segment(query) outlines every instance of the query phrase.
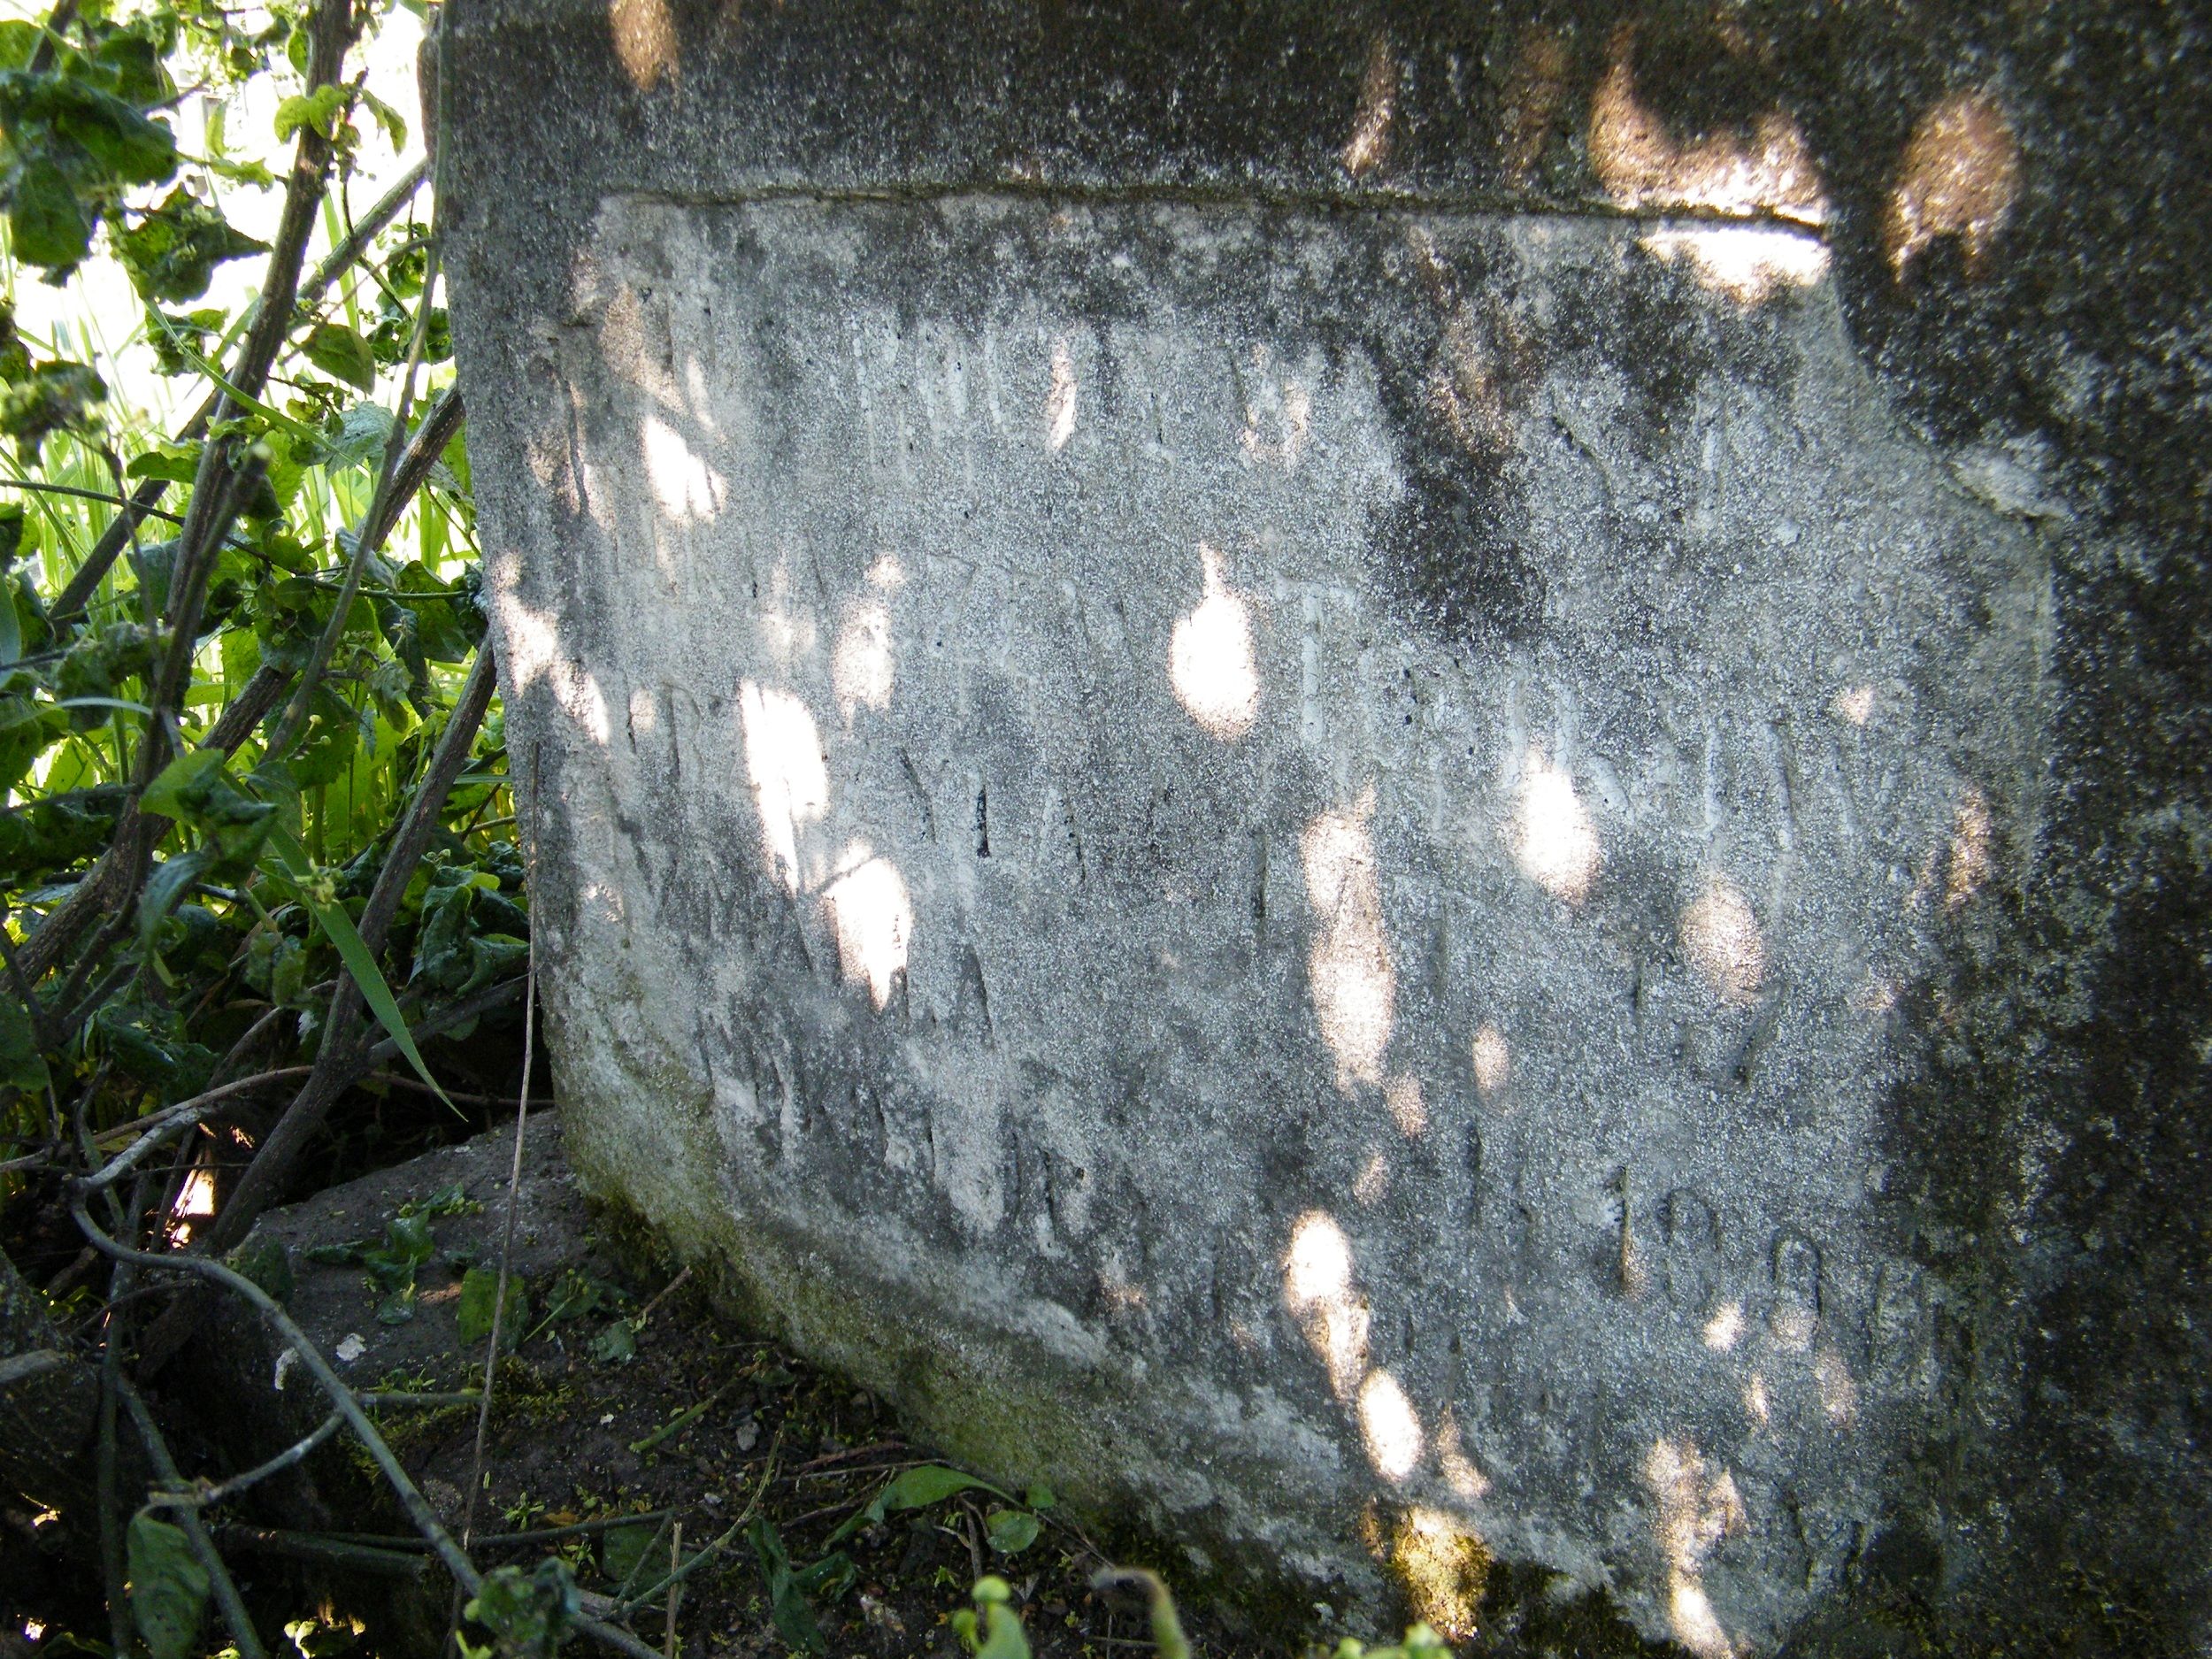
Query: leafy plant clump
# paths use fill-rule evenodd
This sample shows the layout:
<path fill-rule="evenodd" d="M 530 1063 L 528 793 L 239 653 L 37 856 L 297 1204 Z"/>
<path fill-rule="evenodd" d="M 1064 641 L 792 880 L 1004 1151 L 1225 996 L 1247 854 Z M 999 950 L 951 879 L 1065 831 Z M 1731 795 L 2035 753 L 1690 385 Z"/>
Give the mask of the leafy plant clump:
<path fill-rule="evenodd" d="M 419 1141 L 467 1127 L 458 1043 L 509 1055 L 528 996 L 529 909 L 482 598 L 465 423 L 442 303 L 435 184 L 379 43 L 435 22 L 419 0 L 57 0 L 50 12 L 0 19 L 0 1368 L 50 1437 L 5 1451 L 7 1485 L 35 1500 L 37 1535 L 0 1538 L 65 1562 L 55 1581 L 99 1586 L 72 1639 L 165 1659 L 228 1640 L 243 1659 L 265 1651 L 216 1540 L 285 1467 L 227 1469 L 161 1377 L 217 1297 L 282 1327 L 306 1382 L 387 1479 L 496 1642 L 536 1652 L 593 1624 L 552 1575 L 480 1574 L 411 1489 L 356 1400 L 283 1314 L 289 1268 L 244 1241 L 254 1220 L 342 1153 L 407 1123 Z M 407 1320 L 434 1247 L 430 1205 L 342 1250 L 380 1285 L 386 1320 Z"/>

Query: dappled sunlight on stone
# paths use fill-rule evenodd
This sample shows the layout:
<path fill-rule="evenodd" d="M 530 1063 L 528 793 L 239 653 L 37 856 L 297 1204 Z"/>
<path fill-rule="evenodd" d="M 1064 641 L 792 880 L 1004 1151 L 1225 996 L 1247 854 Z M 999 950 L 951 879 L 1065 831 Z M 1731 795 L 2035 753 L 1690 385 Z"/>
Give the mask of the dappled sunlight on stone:
<path fill-rule="evenodd" d="M 1786 289 L 1809 288 L 1820 280 L 1829 270 L 1831 256 L 1827 244 L 1807 232 L 1763 226 L 1725 226 L 1655 230 L 1640 238 L 1640 245 L 1664 263 L 1686 262 L 1702 286 L 1753 306 Z"/>
<path fill-rule="evenodd" d="M 1670 1620 L 1678 1640 L 1702 1659 L 1723 1659 L 1735 1651 L 1716 1614 L 1701 1582 L 1671 1575 L 1670 1586 Z"/>
<path fill-rule="evenodd" d="M 1676 1638 L 1703 1659 L 1722 1659 L 1735 1650 L 1715 1613 L 1701 1579 L 1705 1562 L 1725 1537 L 1745 1531 L 1747 1518 L 1732 1475 L 1724 1468 L 1713 1474 L 1694 1443 L 1686 1435 L 1655 1440 L 1642 1470 L 1657 1509 L 1656 1537 L 1669 1568 L 1669 1616 Z"/>
<path fill-rule="evenodd" d="M 1389 1371 L 1379 1369 L 1367 1373 L 1357 1394 L 1357 1411 L 1363 1439 L 1371 1465 L 1386 1479 L 1398 1484 L 1411 1475 L 1421 1461 L 1425 1439 L 1419 1421 L 1402 1386 Z"/>
<path fill-rule="evenodd" d="M 596 308 L 596 334 L 609 369 L 672 413 L 684 413 L 686 400 L 662 351 L 649 335 L 643 299 L 630 283 L 617 284 L 612 292 L 582 296 L 578 304 Z"/>
<path fill-rule="evenodd" d="M 1873 711 L 1876 694 L 1874 686 L 1863 684 L 1839 689 L 1830 703 L 1831 711 L 1839 718 L 1855 727 L 1866 727 Z"/>
<path fill-rule="evenodd" d="M 1482 1498 L 1491 1486 L 1465 1448 L 1454 1411 L 1448 1406 L 1441 1415 L 1436 1435 L 1438 1465 L 1448 1486 L 1461 1498 L 1471 1502 Z"/>
<path fill-rule="evenodd" d="M 1831 1421 L 1839 1426 L 1849 1425 L 1858 1414 L 1859 1387 L 1844 1357 L 1833 1346 L 1824 1343 L 1815 1354 L 1813 1369 L 1815 1383 L 1823 1409 Z"/>
<path fill-rule="evenodd" d="M 1870 1015 L 1882 1015 L 1890 1012 L 1897 1004 L 1900 991 L 1894 982 L 1880 973 L 1870 972 L 1848 993 L 1847 1004 L 1855 1012 Z"/>
<path fill-rule="evenodd" d="M 1505 1087 L 1509 1076 L 1510 1064 L 1509 1048 L 1503 1033 L 1494 1024 L 1486 1023 L 1477 1030 L 1471 1043 L 1471 1056 L 1474 1077 L 1479 1092 L 1486 1096 L 1494 1095 Z"/>
<path fill-rule="evenodd" d="M 711 520 L 720 510 L 726 490 L 726 481 L 694 452 L 680 434 L 659 418 L 649 415 L 642 424 L 641 442 L 647 476 L 656 501 L 664 516 L 678 523 L 700 523 Z"/>
<path fill-rule="evenodd" d="M 1409 1139 L 1417 1139 L 1425 1134 L 1429 1125 L 1429 1118 L 1420 1079 L 1407 1073 L 1391 1078 L 1385 1089 L 1385 1103 L 1401 1133 Z"/>
<path fill-rule="evenodd" d="M 1430 410 L 1465 452 L 1479 458 L 1494 461 L 1511 451 L 1515 434 L 1505 396 L 1503 376 L 1495 351 L 1463 306 L 1446 321 L 1440 361 L 1427 384 L 1426 398 Z M 1431 261 L 1440 274 L 1441 264 L 1434 261 L 1431 250 Z"/>
<path fill-rule="evenodd" d="M 1225 585 L 1220 554 L 1202 542 L 1199 546 L 1204 594 L 1198 606 L 1176 621 L 1170 641 L 1170 680 L 1179 703 L 1202 727 L 1227 741 L 1248 732 L 1256 716 L 1259 690 L 1248 602 Z"/>
<path fill-rule="evenodd" d="M 1354 1196 L 1363 1207 L 1372 1208 L 1386 1194 L 1392 1171 L 1386 1155 L 1378 1150 L 1370 1156 L 1353 1184 Z"/>
<path fill-rule="evenodd" d="M 613 734 L 607 700 L 595 676 L 582 669 L 564 649 L 555 617 L 528 606 L 512 590 L 512 576 L 503 573 L 495 584 L 496 602 L 507 639 L 507 670 L 518 695 L 542 679 L 547 681 L 559 707 L 595 744 L 605 748 Z"/>
<path fill-rule="evenodd" d="M 761 646 L 776 664 L 789 671 L 812 660 L 819 649 L 819 626 L 815 603 L 798 584 L 788 560 L 780 558 L 771 568 L 758 592 L 753 613 L 754 628 Z"/>
<path fill-rule="evenodd" d="M 1985 798 L 1978 789 L 1969 787 L 1955 810 L 1945 883 L 1946 909 L 1955 911 L 1965 905 L 1987 880 L 1993 868 L 1993 825 Z"/>
<path fill-rule="evenodd" d="M 875 854 L 864 842 L 855 842 L 839 862 L 839 872 L 823 894 L 830 910 L 842 970 L 848 981 L 866 984 L 876 1009 L 886 1008 L 906 970 L 913 919 L 911 902 L 904 878 L 891 860 Z"/>
<path fill-rule="evenodd" d="M 1051 361 L 1051 379 L 1044 406 L 1048 448 L 1056 452 L 1064 448 L 1076 429 L 1078 415 L 1078 385 L 1069 344 L 1064 338 L 1054 345 Z"/>
<path fill-rule="evenodd" d="M 1769 1425 L 1772 1414 L 1769 1394 L 1763 1375 L 1755 1371 L 1748 1377 L 1742 1392 L 1742 1401 L 1747 1416 L 1756 1427 L 1763 1428 Z"/>
<path fill-rule="evenodd" d="M 1916 255 L 1940 237 L 1959 237 L 1970 273 L 1984 266 L 2016 204 L 2020 187 L 2020 150 L 2009 122 L 1993 100 L 1982 95 L 1959 92 L 1934 106 L 1917 124 L 1901 159 L 1899 179 L 1888 204 L 1882 231 L 1884 248 L 1893 272 L 1901 277 Z"/>
<path fill-rule="evenodd" d="M 1741 1302 L 1732 1299 L 1720 1306 L 1705 1323 L 1701 1333 L 1706 1348 L 1717 1352 L 1732 1351 L 1742 1335 L 1746 1323 Z"/>
<path fill-rule="evenodd" d="M 524 692 L 563 657 L 558 630 L 554 616 L 527 605 L 512 591 L 511 581 L 501 581 L 498 590 L 498 602 L 505 634 L 505 666 L 515 693 Z"/>
<path fill-rule="evenodd" d="M 1308 956 L 1310 990 L 1321 1034 L 1335 1058 L 1337 1087 L 1348 1095 L 1357 1086 L 1379 1087 L 1383 1079 L 1382 1062 L 1394 1022 L 1395 979 L 1382 917 L 1379 884 L 1370 826 L 1376 800 L 1371 787 L 1349 812 L 1322 813 L 1309 824 L 1301 841 L 1307 896 L 1320 926 Z"/>
<path fill-rule="evenodd" d="M 1245 425 L 1239 440 L 1244 454 L 1253 463 L 1278 463 L 1286 471 L 1293 471 L 1310 439 L 1312 397 L 1308 387 L 1296 378 L 1286 376 L 1279 380 L 1271 373 L 1271 355 L 1264 345 L 1254 347 L 1251 385 L 1244 399 Z"/>
<path fill-rule="evenodd" d="M 1571 903 L 1578 903 L 1586 897 L 1602 859 L 1595 828 L 1568 774 L 1532 753 L 1523 773 L 1517 811 L 1515 856 L 1522 872 L 1540 887 Z"/>
<path fill-rule="evenodd" d="M 1722 875 L 1709 876 L 1700 895 L 1683 909 L 1678 920 L 1678 934 L 1686 957 L 1707 985 L 1724 1002 L 1744 1006 L 1754 1000 L 1765 976 L 1766 949 L 1751 903 L 1740 887 Z"/>
<path fill-rule="evenodd" d="M 1676 142 L 1663 119 L 1640 97 L 1630 61 L 1631 32 L 1624 27 L 1615 35 L 1611 65 L 1592 98 L 1587 137 L 1591 163 L 1609 195 L 1622 207 L 1701 209 L 1736 214 L 1770 213 L 1815 225 L 1826 222 L 1830 207 L 1809 147 L 1795 121 L 1778 109 L 1759 115 L 1747 138 L 1718 133 L 1700 140 Z"/>
<path fill-rule="evenodd" d="M 676 65 L 678 47 L 674 23 L 667 0 L 611 0 L 609 9 L 609 22 L 616 55 L 631 83 L 640 90 L 651 91 Z"/>
<path fill-rule="evenodd" d="M 748 770 L 761 822 L 764 856 L 794 895 L 800 891 L 803 879 L 798 848 L 799 831 L 824 817 L 829 803 L 826 769 L 816 721 L 805 704 L 791 693 L 746 680 L 741 687 L 740 709 Z"/>
<path fill-rule="evenodd" d="M 1479 1533 L 1453 1515 L 1427 1506 L 1415 1505 L 1402 1515 L 1389 1541 L 1388 1565 L 1405 1591 L 1414 1615 L 1450 1642 L 1468 1642 L 1478 1633 L 1477 1617 L 1486 1586 L 1492 1555 Z"/>
<path fill-rule="evenodd" d="M 895 667 L 891 637 L 891 619 L 887 606 L 879 599 L 869 598 L 849 602 L 833 657 L 833 683 L 841 718 L 849 728 L 861 705 L 879 712 L 888 707 L 893 688 Z"/>
<path fill-rule="evenodd" d="M 1366 1371 L 1370 1315 L 1353 1287 L 1353 1260 L 1349 1243 L 1338 1224 L 1325 1212 L 1314 1210 L 1299 1218 L 1283 1262 L 1286 1306 L 1325 1368 L 1333 1393 L 1340 1400 L 1351 1400 Z"/>
<path fill-rule="evenodd" d="M 1388 157 L 1398 92 L 1399 71 L 1387 35 L 1378 34 L 1372 41 L 1363 77 L 1360 96 L 1350 134 L 1339 157 L 1346 171 L 1356 178 L 1365 177 L 1382 166 Z"/>

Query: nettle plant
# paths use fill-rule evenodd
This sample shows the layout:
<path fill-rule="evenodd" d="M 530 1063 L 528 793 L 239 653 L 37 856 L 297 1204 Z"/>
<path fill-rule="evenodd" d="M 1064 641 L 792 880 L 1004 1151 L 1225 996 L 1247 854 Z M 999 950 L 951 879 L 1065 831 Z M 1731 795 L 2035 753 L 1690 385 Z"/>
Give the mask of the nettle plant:
<path fill-rule="evenodd" d="M 522 1015 L 528 948 L 524 872 L 482 612 L 463 419 L 442 306 L 434 180 L 408 120 L 369 80 L 368 49 L 401 15 L 390 0 L 59 0 L 51 12 L 0 21 L 0 1373 L 75 1425 L 73 1388 L 96 1384 L 99 1457 L 58 1432 L 50 1448 L 7 1448 L 8 1478 L 100 1547 L 117 1648 L 180 1655 L 211 1606 L 246 1659 L 261 1651 L 200 1517 L 252 1483 L 119 1490 L 115 1442 L 138 1437 L 156 1472 L 175 1471 L 138 1390 L 194 1324 L 196 1295 L 239 1295 L 304 1345 L 275 1300 L 224 1262 L 259 1212 L 296 1186 L 306 1154 L 397 1088 L 442 1093 L 422 1044 Z M 406 1480 L 327 1366 L 306 1367 L 399 1486 Z M 439 1554 L 472 1595 L 481 1578 L 439 1529 Z"/>

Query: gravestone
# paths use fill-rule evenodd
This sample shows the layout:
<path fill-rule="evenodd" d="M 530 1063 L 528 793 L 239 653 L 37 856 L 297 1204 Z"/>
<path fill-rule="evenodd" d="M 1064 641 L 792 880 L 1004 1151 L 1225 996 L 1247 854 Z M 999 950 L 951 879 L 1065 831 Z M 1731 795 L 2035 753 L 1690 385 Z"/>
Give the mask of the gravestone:
<path fill-rule="evenodd" d="M 2037 1579 L 2037 1516 L 2076 1504 L 2043 1444 L 2075 1410 L 2033 1333 L 2123 1268 L 2090 1232 L 2169 1233 L 2154 1194 L 2071 1203 L 2068 1161 L 2114 1115 L 2041 1056 L 2105 1020 L 2067 965 L 2109 964 L 2119 926 L 2080 921 L 2068 849 L 2106 831 L 2084 795 L 2138 761 L 2084 744 L 2076 617 L 2124 637 L 2147 606 L 2096 586 L 2143 538 L 2084 507 L 2063 386 L 1977 387 L 1953 340 L 1914 341 L 1916 306 L 1987 325 L 2058 138 L 1961 43 L 1551 16 L 938 7 L 683 8 L 655 0 L 455 0 L 438 69 L 456 316 L 511 763 L 536 834 L 541 963 L 571 1153 L 589 1182 L 718 1268 L 727 1290 L 997 1475 L 1051 1483 L 1220 1584 L 1299 1577 L 1369 1606 L 1388 1582 L 1450 1635 L 1523 1633 L 1588 1594 L 1627 1632 L 1709 1655 L 1809 1644 L 1909 1601 L 2055 1608 L 2078 1588 Z M 2203 1578 L 2136 1548 L 2109 1494 L 2095 1562 L 2137 1631 L 2180 1640 Z M 2201 1455 L 2170 1419 L 2126 1448 L 2186 1515 L 2201 1510 Z M 2185 880 L 2201 865 L 2181 819 L 2163 844 Z M 1838 137 L 1869 102 L 1886 137 Z"/>

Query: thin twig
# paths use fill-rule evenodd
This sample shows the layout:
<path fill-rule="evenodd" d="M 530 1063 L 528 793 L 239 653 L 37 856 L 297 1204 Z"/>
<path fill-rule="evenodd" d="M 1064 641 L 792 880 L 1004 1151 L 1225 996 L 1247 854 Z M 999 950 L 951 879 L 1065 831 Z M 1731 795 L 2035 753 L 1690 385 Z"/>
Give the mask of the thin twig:
<path fill-rule="evenodd" d="M 438 1010 L 410 1027 L 410 1036 L 419 1045 L 452 1028 L 505 1007 L 518 999 L 525 987 L 525 979 L 519 977 L 494 985 Z M 373 1065 L 382 1064 L 396 1057 L 401 1053 L 396 1041 L 388 1036 L 369 1048 L 365 1058 Z"/>
<path fill-rule="evenodd" d="M 266 1659 L 266 1654 L 234 1580 L 196 1511 L 187 1509 L 179 1511 L 179 1521 L 193 1551 L 209 1577 L 215 1598 L 242 1659 Z M 119 1391 L 157 1474 L 172 1486 L 181 1483 L 181 1476 L 148 1408 L 127 1379 L 119 1379 Z"/>
<path fill-rule="evenodd" d="M 50 482 L 8 477 L 0 479 L 0 487 L 82 499 L 139 511 L 143 516 L 158 518 L 173 524 L 181 525 L 184 521 L 180 516 L 150 507 L 139 507 L 132 498 L 111 492 Z"/>
<path fill-rule="evenodd" d="M 362 1086 L 375 1085 L 425 1094 L 441 1093 L 416 1078 L 388 1070 L 370 1073 L 359 1080 Z M 504 1103 L 505 1096 L 449 1088 L 442 1091 L 443 1097 L 451 1102 L 483 1105 Z M 549 1097 L 530 1097 L 524 1103 L 530 1108 L 549 1108 L 557 1103 Z"/>
<path fill-rule="evenodd" d="M 483 1472 L 483 1458 L 495 1391 L 496 1370 L 511 1273 L 511 1263 L 518 1212 L 527 1118 L 527 1085 L 534 1057 L 534 964 L 528 975 L 533 992 L 526 995 L 523 1056 L 523 1087 L 518 1097 L 511 1162 L 510 1184 L 502 1235 L 493 1318 L 485 1360 L 485 1372 L 473 1446 L 463 1535 L 465 1548 L 472 1533 L 475 1506 Z"/>
<path fill-rule="evenodd" d="M 300 676 L 289 706 L 269 742 L 268 754 L 280 758 L 288 754 L 305 728 L 311 710 L 313 693 L 322 680 L 347 626 L 368 557 L 379 550 L 403 509 L 459 426 L 461 405 L 457 389 L 448 389 L 410 439 L 404 437 L 406 411 L 403 401 L 374 496 L 361 520 L 330 615 Z M 428 311 L 427 296 L 417 328 Z"/>
<path fill-rule="evenodd" d="M 680 1573 L 683 1522 L 679 1519 L 674 1522 L 671 1542 L 670 1568 L 667 1582 L 668 1594 L 664 1632 L 664 1659 L 676 1659 L 678 1646 L 677 1621 L 682 1587 Z"/>
<path fill-rule="evenodd" d="M 473 1440 L 463 1532 L 465 1548 L 472 1532 L 477 1502 L 483 1480 L 483 1463 L 511 1276 L 511 1263 L 518 1217 L 523 1169 L 529 1087 L 534 1063 L 534 1025 L 537 928 L 531 929 L 525 994 L 523 1057 L 517 1101 L 509 1187 L 500 1251 L 493 1319 L 487 1348 L 482 1395 Z M 449 1617 L 449 1638 L 457 1638 L 460 1611 L 457 1596 Z"/>
<path fill-rule="evenodd" d="M 387 1578 L 419 1578 L 427 1559 L 426 1546 L 415 1540 L 408 1540 L 409 1550 L 382 1548 L 280 1530 L 232 1524 L 219 1527 L 214 1534 L 219 1545 L 314 1563 L 333 1564 Z"/>
<path fill-rule="evenodd" d="M 126 1600 L 127 1578 L 123 1539 L 118 1518 L 118 1411 L 123 1379 L 120 1367 L 120 1323 L 116 1304 L 130 1292 L 131 1270 L 127 1263 L 112 1271 L 101 1353 L 101 1393 L 96 1463 L 96 1493 L 101 1556 L 111 1628 L 111 1644 L 118 1655 L 134 1655 L 138 1651 Z"/>
<path fill-rule="evenodd" d="M 198 624 L 215 561 L 211 554 L 243 500 L 240 485 L 257 472 L 258 464 L 249 461 L 244 479 L 234 465 L 234 441 L 218 441 L 204 446 L 170 585 L 167 620 L 174 631 L 169 651 L 149 686 L 148 703 L 157 710 L 177 707 L 196 645 Z M 317 204 L 324 194 L 333 152 L 331 142 L 312 121 L 300 127 L 293 165 L 256 313 L 224 382 L 251 398 L 258 395 L 285 338 Z M 81 933 L 102 913 L 127 918 L 143 880 L 157 836 L 149 819 L 119 826 L 111 854 L 119 891 L 103 891 L 88 905 L 60 905 L 24 944 L 24 969 L 35 982 L 59 963 Z M 337 80 L 352 30 L 352 0 L 319 0 L 306 31 L 310 49 L 304 89 L 310 95 Z M 52 612 L 58 621 L 82 605 L 134 531 L 138 515 L 127 509 L 64 590 Z M 158 717 L 148 721 L 134 775 L 134 787 L 142 791 L 167 753 L 167 736 Z M 208 425 L 219 423 L 232 405 L 227 390 L 213 398 Z M 121 935 L 111 927 L 103 932 L 109 943 Z"/>
<path fill-rule="evenodd" d="M 85 1205 L 85 1192 L 72 1193 L 71 1213 L 88 1241 L 112 1259 L 142 1268 L 181 1272 L 204 1279 L 246 1300 L 273 1325 L 364 1445 L 391 1486 L 411 1520 L 456 1578 L 473 1594 L 482 1577 L 452 1539 L 344 1383 L 317 1347 L 276 1301 L 249 1279 L 223 1263 L 193 1252 L 155 1254 L 123 1246 L 96 1225 Z"/>
<path fill-rule="evenodd" d="M 344 1418 L 334 1410 L 313 1432 L 263 1462 L 220 1483 L 155 1494 L 149 1501 L 155 1506 L 199 1510 L 218 1505 L 263 1480 L 297 1465 L 344 1426 Z"/>
<path fill-rule="evenodd" d="M 57 625 L 71 620 L 84 610 L 116 558 L 134 540 L 139 523 L 151 516 L 181 525 L 182 519 L 157 507 L 170 485 L 166 479 L 150 478 L 121 503 L 122 511 L 108 526 L 55 601 L 50 614 Z M 374 235 L 386 227 L 421 186 L 427 169 L 427 157 L 405 174 L 364 217 L 356 231 L 298 286 L 292 304 L 311 308 L 326 289 L 359 258 Z M 178 442 L 188 443 L 204 436 L 223 393 L 211 392 L 178 433 Z M 258 316 L 263 300 L 257 296 L 242 323 L 249 324 Z M 231 383 L 241 384 L 234 372 Z"/>
<path fill-rule="evenodd" d="M 310 1074 L 313 1067 L 302 1065 L 279 1069 L 222 1085 L 146 1118 L 92 1136 L 95 1145 L 135 1130 L 140 1132 L 129 1146 L 86 1180 L 91 1189 L 105 1188 L 129 1171 L 144 1156 L 172 1136 L 211 1117 L 235 1097 L 267 1085 Z"/>
<path fill-rule="evenodd" d="M 632 1319 L 633 1325 L 641 1330 L 652 1313 L 673 1293 L 692 1277 L 693 1268 L 687 1263 L 661 1290 L 649 1299 Z"/>
<path fill-rule="evenodd" d="M 780 1429 L 758 1483 L 743 1509 L 719 1535 L 659 1583 L 649 1585 L 616 1603 L 610 1612 L 610 1618 L 625 1618 L 659 1596 L 670 1583 L 680 1581 L 729 1545 L 752 1519 L 774 1482 L 781 1440 Z"/>
<path fill-rule="evenodd" d="M 334 281 L 359 259 L 375 236 L 382 232 L 419 189 L 428 174 L 428 159 L 426 155 L 406 172 L 357 221 L 349 234 L 301 285 L 295 303 L 298 305 L 311 307 Z"/>

